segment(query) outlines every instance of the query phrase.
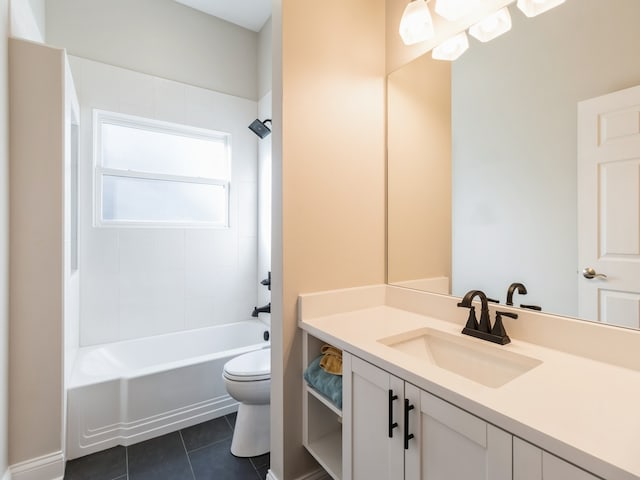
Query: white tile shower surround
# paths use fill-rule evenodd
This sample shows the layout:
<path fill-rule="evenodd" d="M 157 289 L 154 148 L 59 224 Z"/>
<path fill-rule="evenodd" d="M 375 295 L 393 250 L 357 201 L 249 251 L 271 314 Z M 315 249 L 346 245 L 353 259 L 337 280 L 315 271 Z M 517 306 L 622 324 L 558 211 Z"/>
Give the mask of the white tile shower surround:
<path fill-rule="evenodd" d="M 257 139 L 246 127 L 257 116 L 257 102 L 227 95 L 76 57 L 69 58 L 81 106 L 80 222 L 81 302 L 80 343 L 90 345 L 224 323 L 246 319 L 257 302 L 258 289 L 257 254 Z M 96 228 L 92 226 L 92 108 L 102 109 L 232 133 L 232 183 L 230 191 L 230 229 Z"/>

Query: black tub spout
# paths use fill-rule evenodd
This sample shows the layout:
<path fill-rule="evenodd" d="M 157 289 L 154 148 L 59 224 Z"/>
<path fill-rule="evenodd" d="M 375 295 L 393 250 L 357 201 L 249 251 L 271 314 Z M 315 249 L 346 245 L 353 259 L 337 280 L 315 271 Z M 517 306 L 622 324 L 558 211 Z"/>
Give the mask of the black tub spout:
<path fill-rule="evenodd" d="M 270 302 L 266 305 L 261 307 L 254 307 L 254 309 L 251 315 L 253 317 L 258 317 L 259 312 L 260 313 L 270 313 Z"/>

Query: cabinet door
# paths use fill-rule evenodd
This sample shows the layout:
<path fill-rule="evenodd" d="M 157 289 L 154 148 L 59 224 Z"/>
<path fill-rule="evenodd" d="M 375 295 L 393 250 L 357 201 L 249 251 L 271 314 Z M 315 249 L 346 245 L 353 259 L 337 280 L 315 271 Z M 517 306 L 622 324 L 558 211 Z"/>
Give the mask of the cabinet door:
<path fill-rule="evenodd" d="M 513 447 L 513 456 L 514 460 L 513 469 L 513 480 L 598 480 L 596 477 L 585 471 L 518 438 L 514 438 Z"/>
<path fill-rule="evenodd" d="M 416 408 L 410 411 L 409 427 L 414 436 L 405 452 L 406 480 L 434 480 L 453 479 L 476 480 L 512 480 L 512 436 L 505 432 L 466 412 L 438 398 L 411 385 L 405 384 L 405 394 L 411 405 L 415 404 Z"/>
<path fill-rule="evenodd" d="M 402 439 L 403 425 L 401 415 L 404 398 L 403 392 L 404 382 L 382 370 L 351 355 L 343 356 L 343 472 L 344 480 L 398 480 L 404 478 Z M 398 425 L 389 431 L 390 422 Z"/>

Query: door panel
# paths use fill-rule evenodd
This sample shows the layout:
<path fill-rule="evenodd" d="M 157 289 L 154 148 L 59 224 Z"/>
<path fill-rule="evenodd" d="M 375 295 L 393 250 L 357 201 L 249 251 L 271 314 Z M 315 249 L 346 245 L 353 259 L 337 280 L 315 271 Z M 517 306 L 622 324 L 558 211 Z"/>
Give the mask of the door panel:
<path fill-rule="evenodd" d="M 343 421 L 347 422 L 350 432 L 351 465 L 345 468 L 345 479 L 358 480 L 384 479 L 395 480 L 404 478 L 404 468 L 402 442 L 402 436 L 404 429 L 401 406 L 404 401 L 404 382 L 382 370 L 355 357 L 351 357 L 351 372 L 344 370 L 343 375 L 349 375 L 350 391 L 350 408 L 344 411 Z M 389 438 L 389 390 L 399 398 L 392 401 L 392 421 L 399 425 L 391 431 L 393 437 Z"/>
<path fill-rule="evenodd" d="M 514 436 L 513 441 L 513 480 L 542 480 L 542 451 L 538 448 Z"/>
<path fill-rule="evenodd" d="M 436 480 L 451 479 L 480 480 L 512 480 L 512 436 L 492 426 L 472 415 L 422 390 L 420 394 L 419 416 L 420 448 L 418 453 L 409 449 L 406 453 L 406 479 Z M 408 392 L 407 385 L 404 390 Z"/>
<path fill-rule="evenodd" d="M 640 86 L 580 102 L 578 106 L 578 247 L 579 317 L 616 325 L 640 328 L 640 309 L 636 308 L 636 297 L 640 292 Z M 607 276 L 587 279 L 582 276 L 582 269 L 590 267 Z"/>
<path fill-rule="evenodd" d="M 545 452 L 542 453 L 543 463 L 543 480 L 598 480 L 598 478 L 564 461 L 559 458 Z"/>

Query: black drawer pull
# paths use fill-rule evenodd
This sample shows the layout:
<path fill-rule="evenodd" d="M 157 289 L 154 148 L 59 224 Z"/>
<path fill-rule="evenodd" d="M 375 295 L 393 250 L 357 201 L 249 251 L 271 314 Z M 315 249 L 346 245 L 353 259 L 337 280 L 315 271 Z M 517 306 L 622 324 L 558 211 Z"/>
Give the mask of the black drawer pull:
<path fill-rule="evenodd" d="M 409 433 L 409 411 L 415 409 L 414 405 L 410 405 L 408 399 L 404 399 L 404 424 L 405 428 L 404 443 L 404 448 L 406 451 L 409 447 L 409 440 L 413 438 L 415 434 Z"/>
<path fill-rule="evenodd" d="M 398 399 L 398 396 L 393 394 L 393 390 L 389 388 L 388 393 L 388 434 L 389 438 L 393 438 L 393 429 L 398 427 L 398 423 L 393 421 L 393 401 Z"/>

